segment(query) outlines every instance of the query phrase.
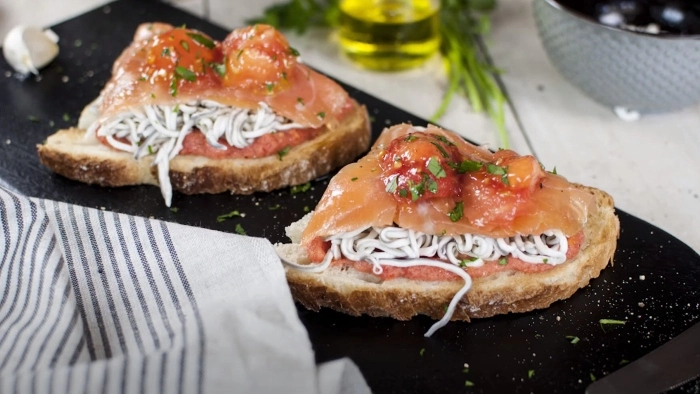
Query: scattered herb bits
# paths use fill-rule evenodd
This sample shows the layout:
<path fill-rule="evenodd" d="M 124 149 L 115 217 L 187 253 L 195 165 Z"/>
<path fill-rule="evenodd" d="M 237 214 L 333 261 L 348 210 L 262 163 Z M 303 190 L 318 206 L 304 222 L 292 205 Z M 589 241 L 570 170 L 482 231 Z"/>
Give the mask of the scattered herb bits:
<path fill-rule="evenodd" d="M 528 378 L 531 379 L 532 379 L 535 374 L 535 370 L 531 370 L 533 369 L 529 370 L 528 371 Z"/>
<path fill-rule="evenodd" d="M 290 148 L 291 147 L 287 146 L 286 147 L 279 151 L 277 153 L 279 160 L 282 161 L 282 158 L 288 154 L 290 150 Z"/>
<path fill-rule="evenodd" d="M 425 352 L 425 348 L 422 348 L 419 353 L 421 355 L 419 356 L 423 356 Z"/>
<path fill-rule="evenodd" d="M 170 210 L 171 212 L 176 213 L 180 210 L 176 207 L 171 207 Z"/>
<path fill-rule="evenodd" d="M 221 223 L 228 219 L 235 217 L 240 217 L 242 216 L 240 212 L 236 210 L 235 210 L 228 213 L 217 216 L 217 222 Z"/>
<path fill-rule="evenodd" d="M 241 224 L 239 222 L 237 225 L 236 223 L 235 231 L 236 233 L 242 235 L 246 235 L 246 233 Z"/>
<path fill-rule="evenodd" d="M 608 326 L 615 326 L 627 324 L 625 320 L 605 319 L 600 319 L 599 323 L 604 332 L 605 331 L 605 327 Z"/>
<path fill-rule="evenodd" d="M 466 380 L 465 383 L 465 387 L 471 387 L 475 386 L 474 383 L 468 380 Z"/>
<path fill-rule="evenodd" d="M 296 185 L 292 187 L 291 186 L 290 193 L 293 195 L 300 193 L 307 192 L 311 187 L 310 181 L 306 183 L 301 185 Z"/>
<path fill-rule="evenodd" d="M 463 202 L 462 201 L 458 202 L 457 201 L 455 208 L 448 213 L 449 217 L 452 222 L 456 222 L 460 220 L 462 218 L 463 214 Z"/>
<path fill-rule="evenodd" d="M 278 210 L 280 208 L 280 204 L 276 204 L 276 205 L 268 207 L 269 210 Z"/>
<path fill-rule="evenodd" d="M 571 344 L 576 344 L 580 341 L 579 337 L 575 336 L 566 336 L 565 338 L 569 340 Z"/>

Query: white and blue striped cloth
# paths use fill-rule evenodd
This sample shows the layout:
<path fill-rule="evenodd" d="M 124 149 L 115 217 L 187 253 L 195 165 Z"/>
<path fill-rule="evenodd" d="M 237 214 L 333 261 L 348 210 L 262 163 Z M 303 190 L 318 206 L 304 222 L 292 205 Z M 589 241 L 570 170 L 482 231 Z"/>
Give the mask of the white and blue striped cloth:
<path fill-rule="evenodd" d="M 32 200 L 0 189 L 0 393 L 365 393 L 370 392 L 356 366 L 347 359 L 316 366 L 308 335 L 296 313 L 282 267 L 269 241 L 42 200 Z"/>

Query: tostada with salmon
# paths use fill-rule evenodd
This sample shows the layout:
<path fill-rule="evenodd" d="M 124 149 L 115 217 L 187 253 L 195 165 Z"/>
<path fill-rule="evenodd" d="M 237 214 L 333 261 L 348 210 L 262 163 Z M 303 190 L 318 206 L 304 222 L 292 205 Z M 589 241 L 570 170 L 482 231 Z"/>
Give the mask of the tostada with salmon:
<path fill-rule="evenodd" d="M 332 178 L 316 209 L 285 229 L 292 243 L 276 245 L 295 299 L 312 310 L 327 307 L 353 315 L 387 316 L 403 320 L 422 313 L 438 320 L 425 335 L 430 335 L 451 320 L 466 320 L 547 307 L 556 301 L 567 298 L 598 276 L 612 259 L 619 234 L 619 223 L 611 196 L 601 190 L 572 183 L 554 171 L 549 173 L 533 156 L 518 154 L 511 150 L 491 151 L 468 143 L 455 134 L 431 125 L 426 128 L 400 124 L 384 130 L 367 155 L 342 169 Z"/>
<path fill-rule="evenodd" d="M 304 183 L 352 161 L 368 149 L 370 144 L 369 117 L 365 107 L 355 102 L 340 85 L 303 64 L 298 53 L 277 30 L 265 24 L 235 29 L 221 43 L 196 30 L 159 23 L 148 23 L 139 26 L 131 43 L 114 62 L 111 77 L 96 100 L 84 108 L 77 127 L 58 131 L 37 148 L 41 162 L 55 172 L 71 179 L 106 186 L 148 184 L 160 186 L 166 205 L 170 206 L 173 190 L 188 194 L 229 192 L 247 194 Z"/>

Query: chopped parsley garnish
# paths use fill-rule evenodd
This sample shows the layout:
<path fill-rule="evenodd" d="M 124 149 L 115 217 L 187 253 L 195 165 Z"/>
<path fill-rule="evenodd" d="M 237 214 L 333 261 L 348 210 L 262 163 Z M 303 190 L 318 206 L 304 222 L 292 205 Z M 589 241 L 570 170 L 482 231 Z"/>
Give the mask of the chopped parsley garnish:
<path fill-rule="evenodd" d="M 180 43 L 180 45 L 184 48 L 186 52 L 189 52 L 189 46 L 188 42 L 184 41 L 185 40 L 181 40 Z"/>
<path fill-rule="evenodd" d="M 235 232 L 241 235 L 246 235 L 246 233 L 241 224 L 239 223 L 237 223 L 235 228 Z"/>
<path fill-rule="evenodd" d="M 266 89 L 268 93 L 272 92 L 272 91 L 274 88 L 275 84 L 270 82 L 267 82 L 265 85 Z"/>
<path fill-rule="evenodd" d="M 463 268 L 466 268 L 470 262 L 471 263 L 476 261 L 479 259 L 476 257 L 469 257 L 466 259 L 464 259 L 460 261 L 459 266 Z"/>
<path fill-rule="evenodd" d="M 237 55 L 236 58 L 238 60 L 239 60 L 243 52 L 243 50 L 240 50 Z"/>
<path fill-rule="evenodd" d="M 435 138 L 441 141 L 449 146 L 455 146 L 455 144 L 450 141 L 450 140 L 443 136 L 439 135 L 433 135 Z"/>
<path fill-rule="evenodd" d="M 596 377 L 594 376 L 592 372 L 591 372 L 589 376 L 590 376 L 590 378 L 591 382 L 595 382 L 596 381 Z"/>
<path fill-rule="evenodd" d="M 557 173 L 556 166 L 555 166 L 552 171 L 551 173 L 556 175 Z"/>
<path fill-rule="evenodd" d="M 397 187 L 397 183 L 398 175 L 392 176 L 390 181 L 386 186 L 386 192 L 390 193 L 394 193 L 395 192 Z M 401 189 L 404 190 L 406 189 Z"/>
<path fill-rule="evenodd" d="M 543 261 L 543 263 L 548 263 L 548 259 L 546 258 L 544 258 Z"/>
<path fill-rule="evenodd" d="M 172 207 L 171 209 L 170 207 L 170 211 L 174 213 L 176 213 L 180 210 L 176 207 Z"/>
<path fill-rule="evenodd" d="M 414 182 L 409 181 L 408 184 L 409 192 L 411 193 L 411 197 L 413 201 L 417 200 L 424 194 L 425 190 L 425 178 L 424 180 L 417 184 L 412 183 Z"/>
<path fill-rule="evenodd" d="M 307 183 L 300 185 L 296 185 L 292 187 L 290 191 L 292 195 L 305 192 L 309 190 L 311 186 L 311 185 L 308 181 Z"/>
<path fill-rule="evenodd" d="M 622 361 L 621 359 L 620 365 L 623 365 L 629 363 L 629 360 L 625 359 L 623 359 Z"/>
<path fill-rule="evenodd" d="M 414 135 L 409 135 L 403 140 L 406 142 L 412 142 L 418 139 L 418 137 Z"/>
<path fill-rule="evenodd" d="M 429 191 L 434 194 L 437 193 L 438 189 L 438 187 L 437 182 L 432 179 L 427 179 L 426 182 L 426 186 L 428 190 Z"/>
<path fill-rule="evenodd" d="M 431 142 L 440 152 L 443 157 L 448 158 L 449 158 L 449 155 L 442 145 L 436 142 Z"/>
<path fill-rule="evenodd" d="M 153 149 L 151 145 L 148 145 L 147 147 L 148 153 L 152 155 L 153 153 L 154 155 L 154 153 Z"/>
<path fill-rule="evenodd" d="M 155 99 L 156 97 L 154 93 L 151 93 L 150 96 L 152 99 Z"/>
<path fill-rule="evenodd" d="M 498 264 L 501 265 L 507 265 L 508 260 L 507 259 L 506 257 L 503 257 L 499 259 Z"/>
<path fill-rule="evenodd" d="M 162 57 L 165 57 L 170 55 L 170 49 L 171 48 L 168 47 L 164 48 L 161 54 Z"/>
<path fill-rule="evenodd" d="M 325 112 L 322 111 L 317 114 L 317 115 L 320 119 L 324 119 L 325 117 Z"/>
<path fill-rule="evenodd" d="M 463 214 L 463 202 L 462 201 L 458 202 L 457 201 L 455 208 L 448 213 L 449 217 L 452 222 L 456 222 L 460 220 L 462 218 Z"/>
<path fill-rule="evenodd" d="M 354 177 L 352 178 L 351 179 L 352 183 L 353 182 L 359 179 L 357 178 L 359 177 Z"/>
<path fill-rule="evenodd" d="M 446 177 L 446 173 L 442 166 L 440 164 L 439 160 L 435 157 L 431 157 L 428 161 L 427 166 L 428 170 L 438 179 Z"/>
<path fill-rule="evenodd" d="M 169 92 L 174 98 L 177 94 L 178 88 L 178 78 L 174 77 L 171 82 L 169 88 Z M 155 98 L 153 94 L 152 96 L 154 98 Z"/>
<path fill-rule="evenodd" d="M 71 118 L 69 114 L 68 113 L 64 113 L 62 117 L 63 120 L 67 122 L 71 120 Z"/>
<path fill-rule="evenodd" d="M 39 118 L 37 116 L 31 115 L 29 117 L 28 115 L 28 120 L 32 122 L 39 122 Z"/>
<path fill-rule="evenodd" d="M 531 379 L 535 374 L 535 370 L 528 370 L 528 378 Z"/>
<path fill-rule="evenodd" d="M 173 110 L 173 113 L 178 113 L 179 111 L 179 103 L 177 104 L 176 105 Z"/>
<path fill-rule="evenodd" d="M 570 340 L 571 345 L 572 344 L 576 344 L 580 341 L 579 337 L 575 336 L 566 336 L 565 338 Z"/>
<path fill-rule="evenodd" d="M 300 97 L 297 98 L 297 103 L 301 104 L 299 105 L 304 105 L 303 99 Z"/>
<path fill-rule="evenodd" d="M 303 209 L 304 212 L 309 212 L 310 210 L 311 209 L 307 206 L 304 206 Z"/>
<path fill-rule="evenodd" d="M 147 79 L 147 77 L 145 76 L 143 76 L 139 78 L 139 81 L 146 81 Z"/>
<path fill-rule="evenodd" d="M 625 320 L 605 319 L 600 319 L 599 323 L 604 332 L 605 330 L 605 329 L 604 325 L 622 325 L 627 324 Z"/>
<path fill-rule="evenodd" d="M 224 214 L 217 216 L 217 222 L 219 222 L 219 223 L 231 218 L 236 217 L 240 217 L 241 215 L 239 211 L 235 210 L 225 214 Z"/>
<path fill-rule="evenodd" d="M 281 72 L 281 76 L 283 80 L 287 80 L 287 76 L 286 72 Z"/>
<path fill-rule="evenodd" d="M 454 169 L 460 174 L 468 172 L 474 172 L 480 170 L 483 166 L 482 162 L 467 160 L 465 160 L 458 164 L 456 163 L 450 163 L 450 166 Z"/>
<path fill-rule="evenodd" d="M 421 355 L 419 356 L 423 356 L 425 352 L 425 348 L 422 348 L 419 353 Z"/>
<path fill-rule="evenodd" d="M 468 387 L 473 387 L 474 385 L 474 383 L 468 380 L 465 381 L 465 386 Z"/>
<path fill-rule="evenodd" d="M 278 156 L 280 161 L 282 161 L 282 158 L 286 155 L 287 155 L 290 149 L 290 146 L 286 146 L 286 147 L 279 151 L 277 153 Z"/>
<path fill-rule="evenodd" d="M 505 185 L 509 185 L 508 174 L 507 176 L 508 170 L 508 169 L 509 168 L 500 166 L 493 164 L 488 164 L 487 167 L 487 172 L 494 175 L 501 175 L 501 179 L 502 181 Z"/>
<path fill-rule="evenodd" d="M 226 69 L 225 64 L 226 63 L 210 63 L 210 67 L 221 77 L 223 77 L 225 74 Z"/>
<path fill-rule="evenodd" d="M 77 38 L 74 42 L 74 46 L 77 47 L 81 47 L 82 45 L 82 40 L 78 39 Z"/>
<path fill-rule="evenodd" d="M 269 210 L 276 210 L 280 208 L 280 204 L 276 204 L 276 205 L 268 207 Z"/>
<path fill-rule="evenodd" d="M 399 196 L 403 198 L 407 197 L 408 193 L 408 191 L 404 188 L 403 188 L 399 190 Z"/>
<path fill-rule="evenodd" d="M 301 54 L 294 48 L 290 46 L 289 49 L 289 53 L 294 56 L 297 57 Z"/>
<path fill-rule="evenodd" d="M 196 74 L 192 71 L 188 69 L 181 66 L 177 66 L 176 68 L 175 66 L 175 75 L 180 78 L 184 79 L 190 82 L 192 82 L 196 81 Z"/>
<path fill-rule="evenodd" d="M 209 49 L 211 49 L 215 47 L 215 43 L 210 39 L 200 34 L 196 33 L 187 33 L 187 35 L 193 39 L 196 42 L 204 46 Z"/>

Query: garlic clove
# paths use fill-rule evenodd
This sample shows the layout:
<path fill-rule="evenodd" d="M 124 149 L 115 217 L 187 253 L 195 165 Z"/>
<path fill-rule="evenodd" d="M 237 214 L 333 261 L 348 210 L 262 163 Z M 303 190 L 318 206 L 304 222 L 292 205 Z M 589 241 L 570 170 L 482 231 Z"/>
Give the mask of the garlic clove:
<path fill-rule="evenodd" d="M 8 63 L 18 72 L 25 75 L 30 73 L 39 74 L 38 70 L 49 64 L 58 54 L 59 48 L 57 44 L 58 40 L 58 36 L 51 30 L 47 30 L 43 31 L 39 28 L 28 26 L 20 25 L 13 28 L 6 36 L 3 43 L 3 54 Z"/>

